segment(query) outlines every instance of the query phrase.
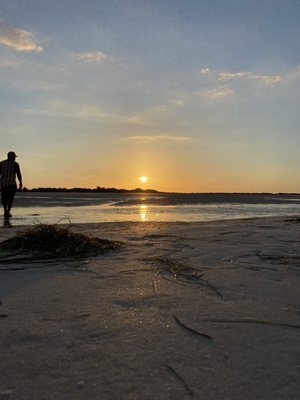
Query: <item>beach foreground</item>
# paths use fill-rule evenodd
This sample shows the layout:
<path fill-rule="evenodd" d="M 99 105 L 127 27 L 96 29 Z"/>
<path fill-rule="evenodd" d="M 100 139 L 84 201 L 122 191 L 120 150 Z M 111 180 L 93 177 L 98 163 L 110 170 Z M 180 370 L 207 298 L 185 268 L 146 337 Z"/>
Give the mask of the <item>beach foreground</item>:
<path fill-rule="evenodd" d="M 124 243 L 121 249 L 84 260 L 59 260 L 55 262 L 9 263 L 1 261 L 0 306 L 1 341 L 0 398 L 32 400 L 89 399 L 228 399 L 232 400 L 263 399 L 298 399 L 300 391 L 300 313 L 299 277 L 300 259 L 299 239 L 300 229 L 299 218 L 278 218 L 192 223 L 112 223 L 75 225 L 72 230 L 105 239 L 118 240 Z M 26 227 L 1 229 L 0 240 L 10 237 Z"/>

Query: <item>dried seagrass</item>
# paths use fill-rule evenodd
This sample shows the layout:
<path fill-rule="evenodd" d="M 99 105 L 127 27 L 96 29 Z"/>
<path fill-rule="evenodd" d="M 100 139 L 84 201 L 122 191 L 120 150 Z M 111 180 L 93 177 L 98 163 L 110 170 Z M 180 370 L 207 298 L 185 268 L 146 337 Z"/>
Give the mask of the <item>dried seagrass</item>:
<path fill-rule="evenodd" d="M 96 238 L 92 238 L 88 236 L 70 231 L 70 226 L 66 228 L 55 225 L 39 224 L 32 228 L 18 234 L 14 237 L 0 243 L 0 252 L 4 252 L 8 255 L 24 253 L 32 253 L 40 255 L 46 258 L 79 257 L 94 255 L 110 250 L 116 249 L 120 246 L 119 242 Z"/>

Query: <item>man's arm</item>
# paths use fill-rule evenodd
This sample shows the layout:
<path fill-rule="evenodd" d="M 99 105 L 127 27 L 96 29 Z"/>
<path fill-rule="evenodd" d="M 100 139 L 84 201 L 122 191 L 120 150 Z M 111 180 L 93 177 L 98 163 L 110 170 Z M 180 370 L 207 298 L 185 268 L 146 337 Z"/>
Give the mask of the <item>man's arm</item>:
<path fill-rule="evenodd" d="M 22 181 L 22 177 L 19 165 L 18 163 L 14 164 L 16 165 L 16 174 L 19 181 L 19 189 L 22 189 L 23 185 Z"/>

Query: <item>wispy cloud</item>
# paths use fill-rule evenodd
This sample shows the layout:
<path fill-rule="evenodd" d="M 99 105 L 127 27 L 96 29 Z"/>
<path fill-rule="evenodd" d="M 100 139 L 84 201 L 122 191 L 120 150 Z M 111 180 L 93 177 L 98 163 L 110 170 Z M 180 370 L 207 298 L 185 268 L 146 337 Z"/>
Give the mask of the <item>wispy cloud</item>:
<path fill-rule="evenodd" d="M 177 108 L 183 105 L 180 101 L 180 104 L 175 104 L 171 102 L 168 104 L 156 104 L 150 107 L 145 109 L 136 115 L 132 115 L 127 117 L 127 123 L 134 125 L 138 125 L 146 127 L 158 127 L 159 122 L 161 119 L 170 118 L 174 115 L 174 105 Z"/>
<path fill-rule="evenodd" d="M 81 61 L 92 62 L 102 62 L 108 58 L 108 55 L 100 51 L 94 51 L 96 52 L 92 52 L 76 53 L 75 56 L 76 58 Z"/>
<path fill-rule="evenodd" d="M 222 85 L 224 86 L 220 86 L 210 89 L 203 93 L 204 96 L 209 98 L 212 99 L 220 99 L 234 94 L 235 93 L 233 89 L 226 85 Z"/>
<path fill-rule="evenodd" d="M 44 50 L 37 42 L 34 38 L 31 32 L 24 30 L 15 28 L 7 23 L 2 19 L 0 19 L 0 44 L 5 45 L 11 47 L 18 51 L 31 52 L 40 52 Z"/>
<path fill-rule="evenodd" d="M 221 81 L 226 81 L 238 78 L 242 79 L 246 79 L 259 81 L 264 84 L 267 85 L 272 85 L 278 83 L 282 80 L 282 76 L 278 75 L 268 75 L 256 74 L 252 72 L 243 71 L 239 71 L 237 72 L 220 72 L 218 76 L 218 80 Z"/>
<path fill-rule="evenodd" d="M 193 139 L 191 137 L 187 136 L 181 136 L 165 133 L 167 134 L 162 134 L 144 135 L 132 136 L 128 136 L 125 140 L 138 143 L 143 143 L 147 144 L 157 142 L 166 141 L 185 142 L 190 141 Z"/>
<path fill-rule="evenodd" d="M 71 105 L 68 101 L 60 100 L 52 100 L 42 108 L 23 109 L 23 112 L 27 114 L 32 114 L 43 115 L 53 117 L 72 118 L 86 120 L 109 120 L 118 122 L 120 119 L 117 115 L 105 111 L 99 107 L 93 106 L 89 106 Z"/>
<path fill-rule="evenodd" d="M 204 75 L 208 75 L 210 72 L 210 68 L 203 68 L 200 70 L 200 74 Z"/>
<path fill-rule="evenodd" d="M 173 100 L 172 99 L 171 104 L 176 106 L 179 107 L 183 107 L 185 103 L 184 102 L 182 99 L 175 99 L 177 100 Z"/>
<path fill-rule="evenodd" d="M 146 118 L 140 115 L 141 116 L 137 115 L 136 116 L 132 116 L 128 117 L 127 118 L 126 122 L 133 125 L 149 126 L 153 126 L 153 124 Z"/>
<path fill-rule="evenodd" d="M 58 100 L 53 100 L 39 107 L 31 108 L 26 108 L 21 111 L 24 113 L 30 115 L 41 115 L 53 118 L 62 118 L 79 120 L 86 121 L 95 121 L 119 125 L 123 125 L 128 123 L 128 117 L 119 113 L 108 110 L 104 108 L 100 105 L 82 104 L 76 104 L 72 103 L 67 100 L 57 99 Z"/>

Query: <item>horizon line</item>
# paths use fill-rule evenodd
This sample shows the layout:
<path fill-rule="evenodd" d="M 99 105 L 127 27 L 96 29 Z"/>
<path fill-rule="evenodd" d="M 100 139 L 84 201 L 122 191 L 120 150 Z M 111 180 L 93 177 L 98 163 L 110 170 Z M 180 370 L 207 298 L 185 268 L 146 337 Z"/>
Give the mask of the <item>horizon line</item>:
<path fill-rule="evenodd" d="M 162 191 L 150 188 L 145 189 L 139 188 L 130 189 L 109 187 L 101 187 L 97 186 L 96 188 L 80 187 L 74 187 L 70 188 L 62 187 L 39 187 L 29 188 L 25 187 L 19 191 L 27 192 L 28 191 L 35 191 L 44 192 L 57 191 L 88 192 L 135 192 L 153 193 L 170 194 L 200 194 L 204 195 L 211 194 L 236 194 L 259 195 L 300 195 L 300 193 L 296 192 L 266 192 L 262 191 L 260 192 L 254 191 L 256 192 L 225 191 L 207 191 L 203 192 L 193 191 L 188 192 L 166 191 Z"/>

